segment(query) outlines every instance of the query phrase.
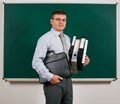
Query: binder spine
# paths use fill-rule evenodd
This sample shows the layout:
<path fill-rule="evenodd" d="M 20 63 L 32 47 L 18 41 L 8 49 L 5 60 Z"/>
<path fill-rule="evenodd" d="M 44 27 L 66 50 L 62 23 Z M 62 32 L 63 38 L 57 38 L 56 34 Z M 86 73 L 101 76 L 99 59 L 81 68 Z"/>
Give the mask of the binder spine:
<path fill-rule="evenodd" d="M 69 60 L 71 61 L 72 56 L 75 44 L 76 40 L 76 36 L 74 36 L 72 42 L 71 46 L 68 53 L 69 53 Z"/>
<path fill-rule="evenodd" d="M 73 72 L 77 72 L 77 68 L 78 70 L 77 65 L 77 56 L 79 48 L 80 42 L 80 40 L 78 39 L 76 39 L 74 48 L 72 56 L 71 63 L 73 71 Z"/>
<path fill-rule="evenodd" d="M 83 53 L 82 64 L 85 62 L 85 58 L 87 50 L 88 40 L 86 40 L 85 43 Z"/>
<path fill-rule="evenodd" d="M 75 43 L 74 49 L 73 52 L 71 61 L 73 62 L 77 62 L 77 56 L 79 47 L 80 41 L 78 38 Z"/>
<path fill-rule="evenodd" d="M 76 37 L 77 36 L 73 36 L 72 45 L 73 47 L 75 45 Z"/>

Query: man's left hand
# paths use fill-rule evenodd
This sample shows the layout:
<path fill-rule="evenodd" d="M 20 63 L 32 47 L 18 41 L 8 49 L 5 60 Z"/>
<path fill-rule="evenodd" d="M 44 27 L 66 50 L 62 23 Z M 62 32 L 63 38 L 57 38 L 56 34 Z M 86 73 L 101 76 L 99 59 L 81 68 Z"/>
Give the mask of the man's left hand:
<path fill-rule="evenodd" d="M 90 60 L 88 56 L 86 56 L 85 59 L 85 64 L 84 62 L 83 66 L 87 66 L 89 64 Z"/>

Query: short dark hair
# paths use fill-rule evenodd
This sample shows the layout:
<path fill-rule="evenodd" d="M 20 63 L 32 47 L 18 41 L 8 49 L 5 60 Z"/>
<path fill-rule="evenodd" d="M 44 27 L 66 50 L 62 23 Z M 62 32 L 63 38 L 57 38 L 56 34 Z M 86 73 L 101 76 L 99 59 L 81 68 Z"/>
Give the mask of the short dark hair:
<path fill-rule="evenodd" d="M 65 11 L 61 10 L 55 10 L 57 11 L 53 11 L 51 15 L 51 17 L 52 19 L 54 15 L 57 14 L 63 15 L 67 15 Z"/>

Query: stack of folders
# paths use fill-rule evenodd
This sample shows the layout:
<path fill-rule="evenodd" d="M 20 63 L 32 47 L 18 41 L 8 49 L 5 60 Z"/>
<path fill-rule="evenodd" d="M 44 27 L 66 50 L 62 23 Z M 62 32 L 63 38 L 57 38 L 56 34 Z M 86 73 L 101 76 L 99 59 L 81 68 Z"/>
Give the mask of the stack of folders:
<path fill-rule="evenodd" d="M 86 52 L 87 50 L 88 40 L 84 38 L 78 39 L 76 39 L 76 36 L 74 36 L 72 42 L 71 49 L 72 47 L 71 57 L 70 55 L 71 59 L 70 57 L 72 69 L 73 73 L 77 73 L 79 71 L 77 70 L 82 70 L 82 67 L 85 61 Z"/>

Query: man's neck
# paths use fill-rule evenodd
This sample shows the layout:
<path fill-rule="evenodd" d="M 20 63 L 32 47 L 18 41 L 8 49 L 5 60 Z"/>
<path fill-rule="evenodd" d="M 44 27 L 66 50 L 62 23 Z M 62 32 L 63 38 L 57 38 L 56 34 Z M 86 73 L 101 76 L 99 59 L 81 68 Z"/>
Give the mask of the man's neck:
<path fill-rule="evenodd" d="M 60 32 L 63 32 L 63 30 L 57 30 L 53 28 L 52 28 L 54 31 L 62 33 Z"/>

